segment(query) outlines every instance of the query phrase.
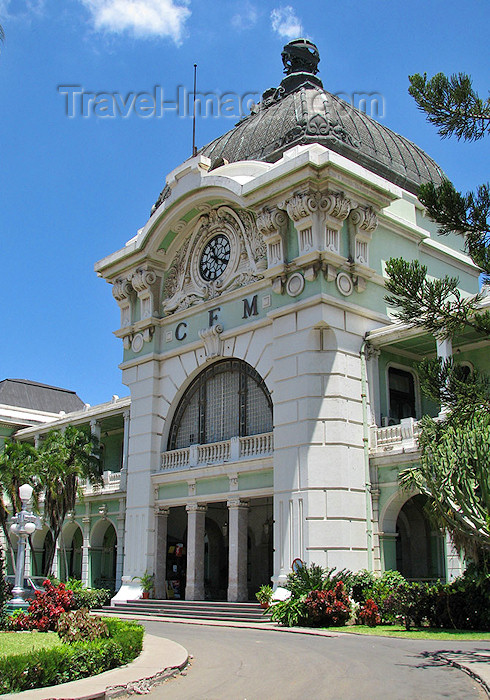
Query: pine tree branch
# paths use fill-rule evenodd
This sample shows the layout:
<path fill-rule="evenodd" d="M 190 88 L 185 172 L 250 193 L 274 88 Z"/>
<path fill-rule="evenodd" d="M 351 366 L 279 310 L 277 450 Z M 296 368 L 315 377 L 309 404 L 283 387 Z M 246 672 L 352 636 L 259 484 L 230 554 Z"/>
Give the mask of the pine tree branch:
<path fill-rule="evenodd" d="M 386 265 L 386 271 L 389 277 L 386 282 L 386 289 L 390 293 L 384 297 L 387 304 L 397 309 L 393 316 L 414 327 L 424 328 L 442 338 L 451 337 L 467 328 L 472 328 L 478 333 L 486 336 L 490 336 L 490 311 L 481 312 L 479 308 L 482 298 L 480 294 L 463 298 L 458 288 L 459 278 L 445 276 L 441 279 L 427 280 L 427 267 L 416 261 L 408 262 L 401 258 L 391 258 Z"/>
<path fill-rule="evenodd" d="M 410 83 L 409 92 L 416 102 L 420 110 L 427 114 L 427 120 L 436 126 L 441 137 L 456 136 L 458 140 L 462 138 L 466 140 L 477 140 L 483 138 L 490 130 L 490 100 L 483 101 L 473 89 L 471 78 L 463 73 L 453 75 L 449 78 L 442 73 L 438 73 L 432 78 L 428 79 L 426 75 L 415 74 L 409 77 Z"/>

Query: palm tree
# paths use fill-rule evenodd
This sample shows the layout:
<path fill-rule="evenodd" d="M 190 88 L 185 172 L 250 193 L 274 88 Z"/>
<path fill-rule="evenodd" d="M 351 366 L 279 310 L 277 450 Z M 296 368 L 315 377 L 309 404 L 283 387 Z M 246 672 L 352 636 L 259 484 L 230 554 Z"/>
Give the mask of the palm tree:
<path fill-rule="evenodd" d="M 46 574 L 50 571 L 53 563 L 56 544 L 60 536 L 66 515 L 75 508 L 76 500 L 80 489 L 79 480 L 83 478 L 96 485 L 102 485 L 100 455 L 96 438 L 87 431 L 73 426 L 68 426 L 64 431 L 54 430 L 47 433 L 39 448 L 39 476 L 42 486 L 44 497 L 44 518 L 49 525 L 53 536 L 53 545 L 46 558 Z"/>
<path fill-rule="evenodd" d="M 0 523 L 9 549 L 15 571 L 15 561 L 9 527 L 9 517 L 16 514 L 21 508 L 19 493 L 19 487 L 24 483 L 29 483 L 33 486 L 35 499 L 40 490 L 35 478 L 37 455 L 36 449 L 29 443 L 23 443 L 7 440 L 0 455 Z"/>

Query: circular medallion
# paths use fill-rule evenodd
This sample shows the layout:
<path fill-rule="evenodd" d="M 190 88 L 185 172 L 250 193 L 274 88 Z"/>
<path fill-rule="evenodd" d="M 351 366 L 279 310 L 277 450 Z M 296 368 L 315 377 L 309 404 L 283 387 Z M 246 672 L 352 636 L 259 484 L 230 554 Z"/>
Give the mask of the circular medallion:
<path fill-rule="evenodd" d="M 299 273 L 295 273 L 290 276 L 287 282 L 286 286 L 286 290 L 289 296 L 295 297 L 299 295 L 304 289 L 305 285 L 305 281 L 303 276 Z"/>
<path fill-rule="evenodd" d="M 134 336 L 131 346 L 133 352 L 137 353 L 141 351 L 143 347 L 144 343 L 144 339 L 142 334 L 140 333 L 139 333 Z"/>
<path fill-rule="evenodd" d="M 214 281 L 220 277 L 226 269 L 230 259 L 231 248 L 229 239 L 223 234 L 218 234 L 209 240 L 202 252 L 199 264 L 199 271 L 202 278 L 206 281 Z"/>
<path fill-rule="evenodd" d="M 337 276 L 336 280 L 336 284 L 339 291 L 345 296 L 349 296 L 353 291 L 353 284 L 352 280 L 350 276 L 344 272 L 340 272 Z"/>

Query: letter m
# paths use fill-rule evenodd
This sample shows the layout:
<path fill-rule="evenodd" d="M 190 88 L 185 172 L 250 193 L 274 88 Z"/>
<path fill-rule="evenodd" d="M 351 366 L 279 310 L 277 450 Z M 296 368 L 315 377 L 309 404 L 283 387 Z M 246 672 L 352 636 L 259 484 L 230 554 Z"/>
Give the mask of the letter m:
<path fill-rule="evenodd" d="M 257 302 L 257 295 L 255 294 L 250 303 L 248 299 L 243 299 L 243 305 L 244 305 L 242 318 L 245 319 L 253 315 L 253 316 L 258 315 Z"/>

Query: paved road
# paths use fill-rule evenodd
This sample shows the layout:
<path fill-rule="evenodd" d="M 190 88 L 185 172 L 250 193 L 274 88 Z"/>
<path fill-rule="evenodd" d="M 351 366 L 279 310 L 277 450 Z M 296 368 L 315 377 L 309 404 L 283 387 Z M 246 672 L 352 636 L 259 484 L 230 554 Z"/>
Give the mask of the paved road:
<path fill-rule="evenodd" d="M 268 631 L 146 622 L 145 626 L 150 634 L 169 638 L 182 644 L 194 658 L 187 674 L 170 680 L 154 688 L 147 697 L 151 699 L 220 700 L 292 700 L 300 699 L 359 700 L 482 700 L 488 697 L 478 684 L 463 672 L 439 662 L 431 656 L 437 651 L 462 648 L 477 650 L 490 648 L 487 643 L 426 642 L 352 635 L 333 637 L 319 637 Z"/>

